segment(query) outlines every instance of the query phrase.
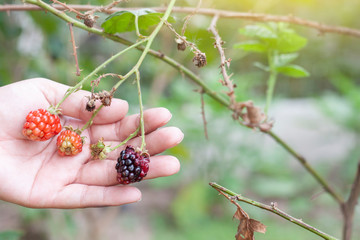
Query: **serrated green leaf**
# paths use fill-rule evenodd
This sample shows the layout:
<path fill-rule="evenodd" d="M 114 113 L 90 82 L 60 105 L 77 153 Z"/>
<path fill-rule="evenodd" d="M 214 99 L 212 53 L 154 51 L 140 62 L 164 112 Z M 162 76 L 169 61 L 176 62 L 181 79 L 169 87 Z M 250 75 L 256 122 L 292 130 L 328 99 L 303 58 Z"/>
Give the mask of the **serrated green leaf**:
<path fill-rule="evenodd" d="M 145 30 L 154 25 L 159 23 L 164 13 L 158 13 L 150 9 L 141 9 L 137 10 L 122 11 L 116 12 L 107 17 L 101 26 L 104 30 L 106 32 L 111 34 L 118 33 L 133 31 L 136 29 L 135 24 L 135 19 L 138 18 L 138 25 L 139 29 Z M 171 15 L 168 19 L 169 22 L 174 22 L 175 20 Z"/>
<path fill-rule="evenodd" d="M 307 77 L 310 75 L 309 72 L 302 67 L 297 65 L 287 65 L 279 67 L 276 68 L 277 72 L 283 74 L 287 76 L 298 78 Z"/>
<path fill-rule="evenodd" d="M 274 57 L 274 64 L 276 67 L 280 67 L 288 64 L 294 60 L 298 57 L 298 53 L 289 53 L 285 54 L 276 54 Z"/>
<path fill-rule="evenodd" d="M 260 42 L 256 40 L 249 40 L 251 41 L 247 41 L 239 43 L 234 45 L 234 48 L 241 49 L 245 51 L 252 52 L 266 52 L 267 48 L 265 45 Z"/>
<path fill-rule="evenodd" d="M 267 25 L 259 24 L 257 25 L 248 25 L 241 29 L 239 29 L 239 32 L 244 35 L 250 37 L 256 37 L 262 39 L 272 39 L 277 38 L 277 36 L 275 32 L 269 27 Z"/>

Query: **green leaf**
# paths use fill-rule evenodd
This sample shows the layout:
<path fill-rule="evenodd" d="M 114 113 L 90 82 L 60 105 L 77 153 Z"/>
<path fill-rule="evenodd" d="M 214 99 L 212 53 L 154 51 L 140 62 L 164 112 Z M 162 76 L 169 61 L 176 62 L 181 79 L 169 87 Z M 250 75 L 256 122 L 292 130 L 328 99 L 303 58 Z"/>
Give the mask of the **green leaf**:
<path fill-rule="evenodd" d="M 307 43 L 307 39 L 299 35 L 292 29 L 288 27 L 288 24 L 284 23 L 277 23 L 272 22 L 265 24 L 249 25 L 239 30 L 240 33 L 246 36 L 257 39 L 262 45 L 266 46 L 266 49 L 276 51 L 280 53 L 288 53 L 295 52 L 303 48 Z"/>
<path fill-rule="evenodd" d="M 262 39 L 273 39 L 277 38 L 277 36 L 275 32 L 268 26 L 263 24 L 259 24 L 257 25 L 248 25 L 241 29 L 239 29 L 240 34 L 242 34 L 249 37 L 256 37 Z"/>
<path fill-rule="evenodd" d="M 281 53 L 289 53 L 298 51 L 304 47 L 305 47 L 307 43 L 307 39 L 301 36 L 294 32 L 290 31 L 284 31 L 280 33 L 279 32 L 279 37 L 275 40 L 270 39 L 269 41 L 271 47 Z"/>
<path fill-rule="evenodd" d="M 260 42 L 256 40 L 249 40 L 251 41 L 247 41 L 235 44 L 234 47 L 234 48 L 241 49 L 245 51 L 252 52 L 266 52 L 267 49 L 265 45 Z"/>
<path fill-rule="evenodd" d="M 310 75 L 309 72 L 302 67 L 297 65 L 284 65 L 286 66 L 277 67 L 276 69 L 278 73 L 281 73 L 287 76 L 298 78 L 304 77 L 308 77 Z"/>
<path fill-rule="evenodd" d="M 280 67 L 288 64 L 294 60 L 298 57 L 298 53 L 289 53 L 287 54 L 275 54 L 273 61 L 274 61 L 274 65 L 277 67 Z"/>
<path fill-rule="evenodd" d="M 154 25 L 159 23 L 164 13 L 158 13 L 153 10 L 149 9 L 140 9 L 136 10 L 122 11 L 116 12 L 107 17 L 101 25 L 105 32 L 112 34 L 133 31 L 136 29 L 135 24 L 135 19 L 138 18 L 138 25 L 139 29 L 145 30 Z M 168 19 L 169 22 L 174 22 L 175 20 L 171 15 Z"/>

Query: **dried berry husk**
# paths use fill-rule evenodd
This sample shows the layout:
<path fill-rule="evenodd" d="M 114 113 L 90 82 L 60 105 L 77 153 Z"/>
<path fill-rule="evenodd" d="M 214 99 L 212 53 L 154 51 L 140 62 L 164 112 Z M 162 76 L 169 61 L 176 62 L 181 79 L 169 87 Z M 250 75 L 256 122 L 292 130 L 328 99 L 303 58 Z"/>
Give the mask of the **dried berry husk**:
<path fill-rule="evenodd" d="M 197 52 L 194 57 L 192 61 L 193 61 L 194 65 L 200 68 L 201 67 L 205 66 L 207 64 L 206 57 L 205 53 L 199 52 Z"/>
<path fill-rule="evenodd" d="M 87 14 L 86 16 L 85 14 L 83 21 L 84 19 L 84 24 L 88 27 L 92 28 L 94 25 L 96 21 L 96 19 L 93 15 L 89 14 Z"/>
<path fill-rule="evenodd" d="M 184 51 L 186 49 L 186 45 L 185 41 L 179 38 L 177 38 L 178 39 L 175 39 L 176 44 L 177 42 L 177 49 L 180 51 Z"/>
<path fill-rule="evenodd" d="M 94 111 L 95 107 L 95 99 L 89 99 L 89 100 L 86 105 L 86 110 L 90 112 Z"/>
<path fill-rule="evenodd" d="M 179 51 L 185 51 L 186 49 L 186 45 L 183 41 L 183 43 L 178 43 L 177 48 Z"/>
<path fill-rule="evenodd" d="M 101 138 L 97 143 L 93 144 L 90 145 L 91 153 L 93 161 L 94 160 L 98 159 L 102 160 L 106 159 L 108 154 L 111 150 L 110 147 L 105 145 L 103 138 Z"/>
<path fill-rule="evenodd" d="M 100 100 L 104 106 L 110 106 L 111 104 L 112 96 L 113 98 L 112 94 L 107 91 L 104 90 L 104 91 L 98 93 L 98 96 Z"/>

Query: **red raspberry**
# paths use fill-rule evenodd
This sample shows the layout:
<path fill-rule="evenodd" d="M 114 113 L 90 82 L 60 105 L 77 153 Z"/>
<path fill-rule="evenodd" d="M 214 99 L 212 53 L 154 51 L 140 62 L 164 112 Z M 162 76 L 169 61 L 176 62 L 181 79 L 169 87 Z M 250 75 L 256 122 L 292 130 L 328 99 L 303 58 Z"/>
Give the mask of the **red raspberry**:
<path fill-rule="evenodd" d="M 39 109 L 34 111 L 30 111 L 26 118 L 26 122 L 24 123 L 22 132 L 24 136 L 31 140 L 38 141 L 45 141 L 56 135 L 61 131 L 62 127 L 60 122 L 60 118 L 56 114 L 52 114 L 47 110 L 43 109 Z"/>
<path fill-rule="evenodd" d="M 61 132 L 57 139 L 57 143 L 56 144 L 58 149 L 58 153 L 63 156 L 73 156 L 81 152 L 82 151 L 83 141 L 82 137 L 75 131 L 71 129 L 67 129 L 67 130 Z"/>
<path fill-rule="evenodd" d="M 119 183 L 123 184 L 127 184 L 141 181 L 147 174 L 149 167 L 150 157 L 149 159 L 149 154 L 136 150 L 131 146 L 127 146 L 125 150 L 121 151 L 120 156 L 117 160 L 117 163 L 115 167 L 117 171 L 117 179 Z"/>

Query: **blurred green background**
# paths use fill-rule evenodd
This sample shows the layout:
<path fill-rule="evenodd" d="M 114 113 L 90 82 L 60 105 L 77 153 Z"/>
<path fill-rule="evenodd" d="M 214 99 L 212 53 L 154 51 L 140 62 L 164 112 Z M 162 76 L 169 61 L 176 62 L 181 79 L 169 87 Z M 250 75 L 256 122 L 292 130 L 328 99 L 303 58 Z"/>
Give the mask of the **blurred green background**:
<path fill-rule="evenodd" d="M 117 207 L 68 210 L 28 209 L 0 201 L 0 239 L 92 239 L 188 239 L 234 239 L 237 228 L 237 220 L 231 220 L 236 207 L 209 186 L 209 182 L 214 181 L 238 193 L 264 203 L 277 202 L 280 209 L 336 237 L 341 237 L 342 216 L 336 204 L 291 156 L 264 134 L 244 128 L 233 121 L 229 111 L 208 97 L 204 97 L 209 139 L 205 140 L 201 112 L 200 94 L 195 92 L 200 88 L 159 59 L 148 56 L 141 68 L 144 103 L 146 108 L 163 106 L 171 110 L 173 117 L 169 125 L 179 126 L 186 135 L 182 144 L 166 152 L 178 157 L 182 163 L 181 171 L 174 176 L 142 182 L 136 185 L 143 191 L 143 200 L 138 203 Z M 331 34 L 320 34 L 316 30 L 298 26 L 291 26 L 302 36 L 307 38 L 308 42 L 296 62 L 310 72 L 310 77 L 299 79 L 279 76 L 274 101 L 270 107 L 269 114 L 275 121 L 274 131 L 304 156 L 331 184 L 334 188 L 345 196 L 349 193 L 360 154 L 360 113 L 360 72 L 359 68 L 360 38 Z M 32 77 L 44 77 L 73 86 L 80 78 L 76 76 L 68 25 L 50 14 L 35 12 L 0 12 L 0 86 Z M 323 0 L 272 0 L 264 1 L 242 0 L 209 1 L 203 1 L 203 7 L 237 11 L 285 15 L 292 15 L 326 24 L 360 28 L 358 17 L 360 2 L 356 0 L 335 1 Z M 237 100 L 242 101 L 251 99 L 259 106 L 264 106 L 267 74 L 252 65 L 257 61 L 265 63 L 261 54 L 248 54 L 232 46 L 245 39 L 237 29 L 254 22 L 237 19 L 221 19 L 217 27 L 225 43 L 226 57 L 232 59 L 230 72 L 234 73 L 232 78 L 237 86 L 236 90 Z M 195 43 L 207 55 L 208 65 L 200 70 L 192 64 L 193 54 L 188 50 L 181 52 L 177 51 L 174 34 L 164 27 L 152 47 L 175 59 L 195 72 L 214 90 L 223 93 L 227 90 L 220 84 L 219 57 L 211 34 L 207 30 L 212 18 L 198 15 L 191 18 L 185 34 L 187 39 Z M 74 28 L 80 67 L 84 76 L 113 54 L 124 48 L 122 45 Z M 249 215 L 267 225 L 267 234 L 255 234 L 256 240 L 301 239 L 321 239 L 316 236 L 272 214 L 248 205 L 240 204 Z M 135 64 L 140 53 L 133 50 L 106 68 L 106 72 L 124 74 Z M 136 86 L 130 80 L 121 86 L 115 96 L 129 101 L 131 113 L 138 113 L 138 106 Z M 139 0 L 120 4 L 119 7 L 149 7 L 164 6 L 166 1 L 153 1 Z M 360 208 L 356 207 L 353 239 L 360 239 Z M 180 33 L 185 14 L 176 13 L 174 26 Z M 99 88 L 110 89 L 116 80 L 109 78 L 101 82 Z M 75 4 L 106 4 L 110 1 L 79 1 L 66 1 Z M 177 6 L 196 6 L 197 1 L 178 0 Z M 136 38 L 134 31 L 121 35 L 134 42 Z M 105 14 L 99 14 L 98 27 L 105 18 Z M 21 4 L 21 1 L 4 0 L 4 3 Z"/>

